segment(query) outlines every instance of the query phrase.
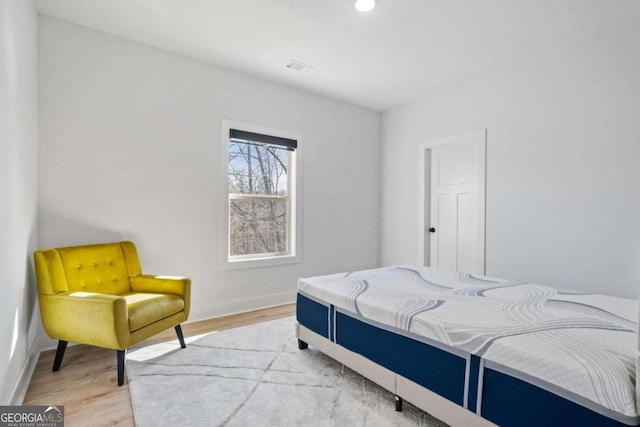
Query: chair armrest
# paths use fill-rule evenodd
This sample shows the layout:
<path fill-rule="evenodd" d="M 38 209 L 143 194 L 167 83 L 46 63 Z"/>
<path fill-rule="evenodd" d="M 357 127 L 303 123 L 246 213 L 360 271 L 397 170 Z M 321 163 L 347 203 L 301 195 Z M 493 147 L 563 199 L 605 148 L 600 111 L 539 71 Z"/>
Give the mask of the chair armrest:
<path fill-rule="evenodd" d="M 160 293 L 171 294 L 177 295 L 184 298 L 190 294 L 191 281 L 189 278 L 168 276 L 140 275 L 130 279 L 132 291 L 135 292 Z"/>
<path fill-rule="evenodd" d="M 184 300 L 184 308 L 183 310 L 188 319 L 190 310 L 191 278 L 167 276 L 141 275 L 140 276 L 132 277 L 130 281 L 132 290 L 134 292 L 160 293 L 171 294 L 179 296 Z"/>
<path fill-rule="evenodd" d="M 40 295 L 39 300 L 43 324 L 47 333 L 51 338 L 114 349 L 123 349 L 127 347 L 130 335 L 127 303 L 125 299 L 119 296 L 85 292 L 62 292 L 52 295 Z"/>

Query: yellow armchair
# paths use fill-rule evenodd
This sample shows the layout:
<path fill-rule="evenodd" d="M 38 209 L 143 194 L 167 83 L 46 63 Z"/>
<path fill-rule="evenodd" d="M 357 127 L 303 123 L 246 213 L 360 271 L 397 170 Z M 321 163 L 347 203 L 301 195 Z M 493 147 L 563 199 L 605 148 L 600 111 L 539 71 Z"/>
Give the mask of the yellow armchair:
<path fill-rule="evenodd" d="M 59 340 L 53 370 L 58 372 L 68 341 L 117 350 L 118 386 L 123 385 L 126 348 L 169 328 L 174 327 L 182 348 L 186 348 L 180 324 L 188 319 L 190 307 L 191 280 L 187 278 L 163 276 L 142 275 L 139 259 L 135 245 L 131 242 L 122 242 L 39 250 L 34 253 L 40 310 L 44 329 L 50 338 Z"/>

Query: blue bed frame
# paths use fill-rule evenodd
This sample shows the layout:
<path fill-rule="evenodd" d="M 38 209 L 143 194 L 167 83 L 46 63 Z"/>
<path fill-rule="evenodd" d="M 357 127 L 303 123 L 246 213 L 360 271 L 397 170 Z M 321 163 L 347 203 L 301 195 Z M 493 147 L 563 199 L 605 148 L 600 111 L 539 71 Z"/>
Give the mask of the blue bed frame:
<path fill-rule="evenodd" d="M 639 425 L 638 420 L 614 413 L 605 415 L 553 393 L 543 388 L 489 366 L 479 357 L 416 336 L 412 337 L 342 311 L 334 306 L 298 292 L 296 315 L 299 324 L 332 342 L 364 357 L 387 369 L 396 373 L 494 423 L 503 426 L 620 426 Z M 302 342 L 300 348 L 306 348 L 306 343 Z"/>

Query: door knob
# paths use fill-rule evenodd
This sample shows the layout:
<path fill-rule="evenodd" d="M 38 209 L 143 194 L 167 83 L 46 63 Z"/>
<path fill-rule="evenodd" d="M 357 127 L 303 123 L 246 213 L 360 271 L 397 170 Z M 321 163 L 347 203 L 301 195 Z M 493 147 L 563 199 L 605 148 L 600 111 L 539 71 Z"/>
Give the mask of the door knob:
<path fill-rule="evenodd" d="M 428 228 L 428 231 L 432 233 L 436 231 L 437 230 L 433 227 L 429 227 L 431 228 Z"/>

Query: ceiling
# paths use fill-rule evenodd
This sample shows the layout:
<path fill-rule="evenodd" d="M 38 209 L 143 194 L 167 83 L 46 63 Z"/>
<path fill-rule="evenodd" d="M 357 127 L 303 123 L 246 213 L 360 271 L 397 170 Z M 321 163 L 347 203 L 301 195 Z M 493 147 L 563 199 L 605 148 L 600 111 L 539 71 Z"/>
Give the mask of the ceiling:
<path fill-rule="evenodd" d="M 479 76 L 526 62 L 541 60 L 559 50 L 566 49 L 606 31 L 640 24 L 640 0 L 380 0 L 373 11 L 366 13 L 356 11 L 351 0 L 35 0 L 39 12 L 149 45 L 379 111 L 385 111 Z M 298 72 L 284 67 L 292 59 L 313 66 L 310 72 Z"/>

